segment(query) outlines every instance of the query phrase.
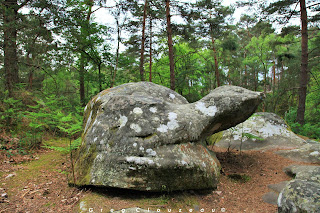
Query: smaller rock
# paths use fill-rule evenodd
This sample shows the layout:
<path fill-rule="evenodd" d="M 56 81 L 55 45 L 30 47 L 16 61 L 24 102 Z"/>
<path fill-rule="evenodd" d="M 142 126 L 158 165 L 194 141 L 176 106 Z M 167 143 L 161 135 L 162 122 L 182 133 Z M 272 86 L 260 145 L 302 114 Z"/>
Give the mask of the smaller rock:
<path fill-rule="evenodd" d="M 295 178 L 295 180 L 289 182 L 281 192 L 278 199 L 278 211 L 280 212 L 320 212 L 320 203 L 318 202 L 320 199 L 320 166 L 310 166 L 296 165 L 292 165 L 285 168 L 284 172 L 290 176 Z"/>
<path fill-rule="evenodd" d="M 280 193 L 285 187 L 288 183 L 288 181 L 284 181 L 276 184 L 269 184 L 268 187 L 269 188 L 275 192 Z"/>
<path fill-rule="evenodd" d="M 278 213 L 298 212 L 300 213 L 305 212 L 312 213 L 316 213 L 320 212 L 320 185 L 319 183 L 296 179 L 289 182 L 287 186 L 281 192 L 278 198 Z"/>
<path fill-rule="evenodd" d="M 274 205 L 277 205 L 278 195 L 278 193 L 272 191 L 267 193 L 266 193 L 262 198 L 264 202 Z"/>
<path fill-rule="evenodd" d="M 276 152 L 276 154 L 278 154 L 282 156 L 287 157 L 293 160 L 298 161 L 314 163 L 320 163 L 320 143 L 308 143 L 296 149 L 288 150 L 281 150 Z"/>
<path fill-rule="evenodd" d="M 320 166 L 310 166 L 296 165 L 292 165 L 285 168 L 284 167 L 284 172 L 288 175 L 292 177 L 296 177 L 294 178 L 297 179 L 309 181 L 316 182 L 320 183 Z"/>
<path fill-rule="evenodd" d="M 263 112 L 258 113 L 254 113 L 250 118 L 234 127 L 224 131 L 222 136 L 217 137 L 217 141 L 215 145 L 219 147 L 229 148 L 231 147 L 238 150 L 240 149 L 245 150 L 266 150 L 284 148 L 297 148 L 307 143 L 291 131 L 289 129 L 287 125 L 283 119 L 277 115 L 273 113 Z"/>

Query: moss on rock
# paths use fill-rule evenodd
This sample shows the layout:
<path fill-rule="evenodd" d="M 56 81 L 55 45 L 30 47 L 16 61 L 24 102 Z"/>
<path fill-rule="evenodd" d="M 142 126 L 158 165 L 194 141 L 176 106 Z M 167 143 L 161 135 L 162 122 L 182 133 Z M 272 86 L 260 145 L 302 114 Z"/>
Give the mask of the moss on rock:
<path fill-rule="evenodd" d="M 214 145 L 219 142 L 222 138 L 223 137 L 223 133 L 222 131 L 217 133 L 216 133 L 210 136 L 206 139 L 207 144 L 210 145 Z"/>
<path fill-rule="evenodd" d="M 95 145 L 91 145 L 88 150 L 85 145 L 81 147 L 78 152 L 74 168 L 75 168 L 76 183 L 73 183 L 74 179 L 70 179 L 70 184 L 81 185 L 88 185 L 90 184 L 91 176 L 91 170 L 95 157 L 96 159 L 97 154 L 97 150 Z"/>

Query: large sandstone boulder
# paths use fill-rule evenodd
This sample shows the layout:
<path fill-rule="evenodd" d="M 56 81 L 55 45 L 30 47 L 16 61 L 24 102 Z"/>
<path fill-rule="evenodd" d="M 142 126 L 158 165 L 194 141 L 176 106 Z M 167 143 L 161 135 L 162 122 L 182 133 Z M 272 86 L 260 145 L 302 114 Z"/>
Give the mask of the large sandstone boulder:
<path fill-rule="evenodd" d="M 81 147 L 75 164 L 76 184 L 115 187 L 139 190 L 153 191 L 215 188 L 217 184 L 220 170 L 220 165 L 214 154 L 204 146 L 203 142 L 207 136 L 233 126 L 247 119 L 256 109 L 263 98 L 263 94 L 232 86 L 225 86 L 217 88 L 208 95 L 197 102 L 189 104 L 181 95 L 165 87 L 146 82 L 126 84 L 103 91 L 96 96 L 87 104 L 84 114 L 84 129 Z"/>
<path fill-rule="evenodd" d="M 223 136 L 216 142 L 215 146 L 221 147 L 246 150 L 258 150 L 277 149 L 281 148 L 286 149 L 298 148 L 305 144 L 305 141 L 293 133 L 289 128 L 283 119 L 282 119 L 277 115 L 273 113 L 263 112 L 259 112 L 254 114 L 248 119 L 242 123 L 221 133 Z"/>

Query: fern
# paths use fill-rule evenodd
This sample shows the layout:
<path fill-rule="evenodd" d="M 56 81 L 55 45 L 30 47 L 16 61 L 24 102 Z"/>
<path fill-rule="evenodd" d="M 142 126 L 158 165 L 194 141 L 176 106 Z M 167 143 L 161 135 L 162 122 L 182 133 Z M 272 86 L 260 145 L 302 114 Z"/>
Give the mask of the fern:
<path fill-rule="evenodd" d="M 72 141 L 69 145 L 69 146 L 66 147 L 54 146 L 45 145 L 42 147 L 46 148 L 61 152 L 65 154 L 68 154 L 74 150 L 77 150 L 81 144 L 81 137 L 78 138 Z"/>
<path fill-rule="evenodd" d="M 81 137 L 78 138 L 72 142 L 70 146 L 70 150 L 75 150 L 79 148 L 81 144 Z"/>
<path fill-rule="evenodd" d="M 52 146 L 45 145 L 42 147 L 46 148 L 61 152 L 65 154 L 68 154 L 70 149 L 64 147 Z"/>

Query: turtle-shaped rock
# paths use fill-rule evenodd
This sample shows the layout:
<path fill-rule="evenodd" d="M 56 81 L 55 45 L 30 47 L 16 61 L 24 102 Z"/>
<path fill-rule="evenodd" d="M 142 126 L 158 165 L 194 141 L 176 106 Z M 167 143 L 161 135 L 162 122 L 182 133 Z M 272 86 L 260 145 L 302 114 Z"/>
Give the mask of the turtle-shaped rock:
<path fill-rule="evenodd" d="M 125 84 L 100 92 L 87 104 L 84 114 L 84 130 L 81 145 L 76 159 L 75 166 L 76 185 L 89 185 L 113 187 L 147 191 L 170 191 L 192 189 L 208 189 L 217 187 L 220 165 L 214 153 L 206 148 L 204 141 L 209 135 L 231 127 L 247 119 L 254 112 L 263 98 L 263 94 L 234 86 L 223 86 L 216 89 L 200 100 L 194 103 L 190 103 L 183 97 L 177 93 L 163 86 L 148 82 L 138 82 Z"/>

